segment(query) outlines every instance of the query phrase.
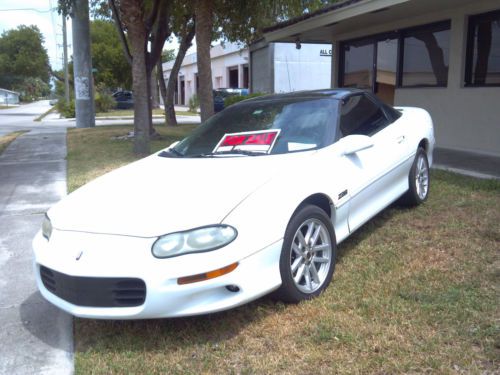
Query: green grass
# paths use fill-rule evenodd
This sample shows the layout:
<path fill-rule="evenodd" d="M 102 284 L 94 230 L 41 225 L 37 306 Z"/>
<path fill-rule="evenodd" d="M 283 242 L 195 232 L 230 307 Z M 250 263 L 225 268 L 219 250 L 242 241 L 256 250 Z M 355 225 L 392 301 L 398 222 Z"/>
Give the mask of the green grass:
<path fill-rule="evenodd" d="M 498 372 L 500 352 L 499 315 L 500 182 L 484 181 L 433 170 L 430 198 L 425 204 L 413 210 L 394 206 L 385 210 L 341 244 L 333 282 L 320 298 L 296 305 L 286 305 L 264 298 L 247 305 L 222 313 L 190 318 L 137 321 L 107 321 L 75 319 L 75 366 L 78 374 L 321 374 L 372 374 L 399 373 L 480 374 Z M 70 190 L 98 175 L 133 160 L 130 141 L 111 141 L 110 136 L 126 133 L 127 127 L 70 129 L 68 158 Z M 188 126 L 173 129 L 157 127 L 166 140 L 153 145 L 162 148 L 187 131 Z"/>
<path fill-rule="evenodd" d="M 107 117 L 111 116 L 122 117 L 133 117 L 134 113 L 133 109 L 128 109 L 130 110 L 113 110 L 108 112 L 104 112 L 96 113 L 96 117 Z M 197 116 L 200 114 L 188 111 L 177 111 L 176 113 L 177 115 L 192 116 Z M 164 110 L 162 109 L 153 109 L 153 115 L 158 116 L 164 116 Z"/>
<path fill-rule="evenodd" d="M 103 174 L 140 158 L 132 153 L 132 139 L 115 139 L 113 138 L 125 136 L 129 132 L 133 131 L 133 126 L 101 126 L 93 128 L 68 129 L 68 152 L 67 156 L 68 166 L 68 191 L 70 192 L 74 190 L 78 187 Z M 183 124 L 175 127 L 159 126 L 154 126 L 161 138 L 151 141 L 151 151 L 155 152 L 186 136 L 197 125 L 187 124 Z"/>
<path fill-rule="evenodd" d="M 19 136 L 27 132 L 28 131 L 15 131 L 3 136 L 0 136 L 0 156 L 8 146 Z"/>

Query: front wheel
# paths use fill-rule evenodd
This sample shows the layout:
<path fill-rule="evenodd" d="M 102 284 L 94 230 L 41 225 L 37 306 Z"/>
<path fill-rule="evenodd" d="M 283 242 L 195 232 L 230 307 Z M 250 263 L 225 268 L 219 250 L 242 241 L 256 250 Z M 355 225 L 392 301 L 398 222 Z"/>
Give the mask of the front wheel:
<path fill-rule="evenodd" d="M 418 148 L 414 161 L 409 174 L 409 189 L 401 198 L 402 203 L 411 206 L 415 206 L 424 202 L 428 197 L 430 185 L 430 180 L 429 165 L 426 153 L 423 148 Z"/>
<path fill-rule="evenodd" d="M 280 269 L 282 284 L 275 294 L 277 298 L 286 302 L 298 302 L 318 296 L 328 285 L 331 281 L 335 266 L 336 248 L 336 241 L 333 227 L 330 219 L 325 212 L 316 206 L 306 205 L 299 209 L 289 222 L 285 234 L 280 260 Z"/>

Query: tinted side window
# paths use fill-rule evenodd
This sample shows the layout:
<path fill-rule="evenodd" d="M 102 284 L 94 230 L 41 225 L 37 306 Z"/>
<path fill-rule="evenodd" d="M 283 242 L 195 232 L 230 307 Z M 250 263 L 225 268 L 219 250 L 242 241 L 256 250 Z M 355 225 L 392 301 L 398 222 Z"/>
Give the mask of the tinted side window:
<path fill-rule="evenodd" d="M 363 95 L 355 95 L 344 100 L 341 109 L 340 126 L 341 136 L 344 137 L 349 135 L 356 134 L 371 136 L 389 124 L 389 121 L 380 107 Z"/>

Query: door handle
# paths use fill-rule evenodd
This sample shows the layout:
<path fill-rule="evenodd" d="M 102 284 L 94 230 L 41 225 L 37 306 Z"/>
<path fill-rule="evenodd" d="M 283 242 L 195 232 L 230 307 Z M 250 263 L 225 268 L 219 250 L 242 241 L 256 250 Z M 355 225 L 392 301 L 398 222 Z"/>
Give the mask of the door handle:
<path fill-rule="evenodd" d="M 396 138 L 397 143 L 401 143 L 404 142 L 405 138 L 405 136 L 403 135 L 399 136 Z"/>

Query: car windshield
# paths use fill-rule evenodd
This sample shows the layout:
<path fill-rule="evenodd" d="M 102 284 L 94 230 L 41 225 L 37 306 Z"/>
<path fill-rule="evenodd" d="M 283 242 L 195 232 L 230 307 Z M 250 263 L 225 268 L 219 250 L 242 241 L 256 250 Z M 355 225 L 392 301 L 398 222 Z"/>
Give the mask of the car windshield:
<path fill-rule="evenodd" d="M 335 136 L 334 132 L 337 114 L 337 106 L 334 100 L 327 98 L 285 98 L 243 102 L 232 106 L 217 114 L 201 125 L 191 134 L 161 156 L 172 157 L 195 157 L 223 155 L 257 155 L 280 154 L 322 148 L 332 143 Z"/>

